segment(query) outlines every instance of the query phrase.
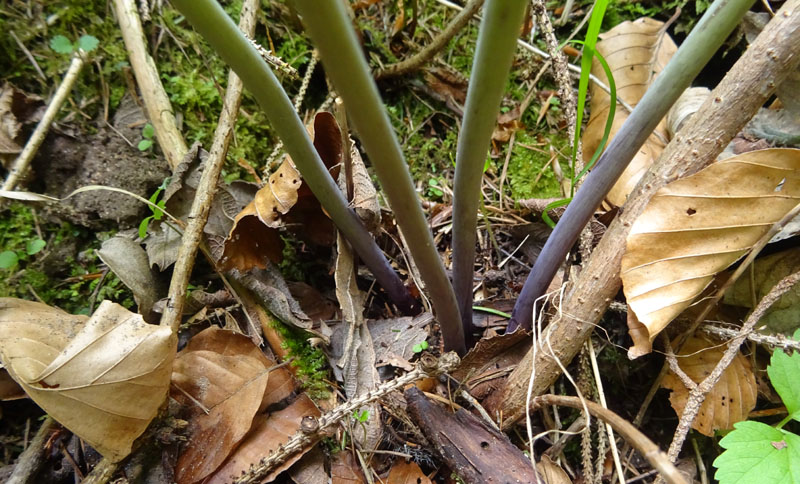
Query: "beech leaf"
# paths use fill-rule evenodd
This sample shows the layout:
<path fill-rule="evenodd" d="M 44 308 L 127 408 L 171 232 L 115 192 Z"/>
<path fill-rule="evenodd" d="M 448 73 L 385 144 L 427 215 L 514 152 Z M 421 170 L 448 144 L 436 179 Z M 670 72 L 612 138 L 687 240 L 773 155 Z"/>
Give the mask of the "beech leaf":
<path fill-rule="evenodd" d="M 33 400 L 56 420 L 97 449 L 103 456 L 113 461 L 121 460 L 130 453 L 133 441 L 146 429 L 166 397 L 176 342 L 169 328 L 146 324 L 141 316 L 109 301 L 103 301 L 92 317 L 70 315 L 58 309 L 39 303 L 10 298 L 0 298 L 0 359 L 10 374 Z"/>
<path fill-rule="evenodd" d="M 800 149 L 769 149 L 749 152 L 717 162 L 695 174 L 673 182 L 658 190 L 632 227 L 627 239 L 627 249 L 621 263 L 621 276 L 627 302 L 637 318 L 647 329 L 650 342 L 671 321 L 692 303 L 697 296 L 710 284 L 714 276 L 738 260 L 778 221 L 800 202 Z"/>
<path fill-rule="evenodd" d="M 634 21 L 623 22 L 607 32 L 599 36 L 601 40 L 596 44 L 596 51 L 605 58 L 612 72 L 617 88 L 617 96 L 631 106 L 637 105 L 650 85 L 677 50 L 677 46 L 666 32 L 664 23 L 650 18 L 641 18 Z M 607 201 L 616 206 L 621 206 L 634 186 L 663 150 L 666 137 L 666 124 L 662 120 L 606 196 Z M 592 83 L 591 90 L 590 117 L 582 139 L 584 160 L 588 162 L 599 145 L 603 135 L 610 105 L 610 95 Z M 609 140 L 613 138 L 630 113 L 621 105 L 617 105 Z M 592 73 L 607 85 L 609 80 L 596 57 L 593 61 Z"/>
<path fill-rule="evenodd" d="M 720 379 L 706 397 L 691 427 L 708 436 L 713 436 L 716 430 L 728 430 L 733 428 L 733 424 L 745 420 L 756 404 L 757 388 L 755 377 L 748 359 L 739 352 L 723 374 Z M 680 367 L 695 383 L 699 383 L 714 370 L 727 348 L 703 337 L 693 337 L 686 342 L 679 354 L 678 363 Z M 674 373 L 670 372 L 663 378 L 662 387 L 672 390 L 669 398 L 673 408 L 679 416 L 683 413 L 690 391 Z"/>

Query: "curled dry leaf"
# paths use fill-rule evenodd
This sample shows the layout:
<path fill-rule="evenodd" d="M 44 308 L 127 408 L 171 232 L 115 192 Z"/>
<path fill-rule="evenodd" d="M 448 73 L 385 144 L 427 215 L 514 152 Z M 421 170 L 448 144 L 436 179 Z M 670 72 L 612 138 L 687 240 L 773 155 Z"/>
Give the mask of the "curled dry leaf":
<path fill-rule="evenodd" d="M 212 327 L 196 335 L 178 355 L 175 362 L 172 378 L 172 396 L 189 410 L 190 436 L 187 447 L 178 459 L 175 478 L 178 483 L 193 483 L 205 478 L 221 465 L 248 432 L 259 409 L 288 396 L 293 390 L 292 378 L 284 367 L 269 372 L 274 364 L 245 335 Z"/>
<path fill-rule="evenodd" d="M 307 416 L 320 417 L 320 411 L 306 394 L 301 394 L 288 407 L 267 415 L 258 415 L 253 422 L 252 428 L 236 450 L 214 474 L 205 480 L 203 484 L 227 484 L 235 477 L 239 476 L 253 465 L 277 450 L 279 446 L 285 444 L 299 429 L 303 418 Z M 279 474 L 288 468 L 304 455 L 304 452 L 299 452 L 290 457 L 280 465 L 271 471 L 261 482 L 266 483 L 271 482 Z"/>
<path fill-rule="evenodd" d="M 431 480 L 425 475 L 417 464 L 413 461 L 407 462 L 402 459 L 398 459 L 392 467 L 387 478 L 387 484 L 431 484 Z"/>
<path fill-rule="evenodd" d="M 617 97 L 634 107 L 641 99 L 648 88 L 677 50 L 677 46 L 665 31 L 664 23 L 648 18 L 641 18 L 634 21 L 623 22 L 600 36 L 601 40 L 596 45 L 596 50 L 606 59 L 617 86 Z M 663 150 L 666 137 L 666 128 L 663 120 L 633 159 L 606 197 L 607 202 L 620 207 L 638 181 Z M 610 95 L 592 83 L 591 88 L 590 118 L 582 139 L 584 160 L 588 162 L 599 145 L 603 135 L 610 106 Z M 609 139 L 612 139 L 630 114 L 618 103 Z M 591 72 L 607 85 L 609 80 L 596 57 Z"/>
<path fill-rule="evenodd" d="M 331 464 L 331 484 L 364 484 L 366 481 L 361 471 L 355 458 L 351 452 L 339 452 L 334 458 Z"/>
<path fill-rule="evenodd" d="M 627 302 L 640 322 L 647 328 L 650 341 L 673 319 L 685 309 L 710 283 L 715 275 L 739 259 L 778 221 L 800 201 L 800 149 L 770 149 L 750 152 L 718 162 L 691 176 L 675 181 L 660 189 L 634 224 L 627 239 L 627 251 L 622 260 L 621 277 Z"/>
<path fill-rule="evenodd" d="M 536 464 L 536 468 L 544 482 L 548 484 L 572 484 L 572 481 L 564 470 L 557 464 L 550 459 L 547 455 L 543 455 L 539 463 Z"/>
<path fill-rule="evenodd" d="M 276 229 L 281 226 L 281 217 L 290 211 L 298 199 L 298 190 L 301 185 L 301 176 L 294 167 L 291 159 L 287 157 L 275 173 L 270 176 L 267 184 L 258 191 L 253 201 L 244 208 L 234 219 L 234 225 L 226 239 L 223 255 L 220 261 L 222 270 L 227 271 L 235 268 L 241 271 L 246 271 L 254 267 L 265 269 L 266 265 L 265 257 L 274 262 L 281 262 L 283 244 Z"/>
<path fill-rule="evenodd" d="M 728 368 L 723 373 L 719 381 L 707 396 L 691 427 L 708 436 L 713 436 L 715 431 L 732 429 L 734 423 L 746 420 L 751 410 L 755 407 L 757 396 L 757 387 L 755 377 L 748 359 L 739 352 Z M 677 359 L 680 367 L 695 383 L 699 383 L 713 371 L 728 347 L 702 337 L 693 337 L 686 342 Z M 678 377 L 670 371 L 663 380 L 662 387 L 671 390 L 670 401 L 673 408 L 679 416 L 683 413 L 690 391 Z"/>
<path fill-rule="evenodd" d="M 130 453 L 133 441 L 146 429 L 166 397 L 176 342 L 169 328 L 146 324 L 141 317 L 112 302 L 104 301 L 91 317 L 70 315 L 47 305 L 11 298 L 1 298 L 0 303 L 0 359 L 11 375 L 32 399 L 56 420 L 92 445 L 105 457 L 113 461 L 121 460 Z"/>

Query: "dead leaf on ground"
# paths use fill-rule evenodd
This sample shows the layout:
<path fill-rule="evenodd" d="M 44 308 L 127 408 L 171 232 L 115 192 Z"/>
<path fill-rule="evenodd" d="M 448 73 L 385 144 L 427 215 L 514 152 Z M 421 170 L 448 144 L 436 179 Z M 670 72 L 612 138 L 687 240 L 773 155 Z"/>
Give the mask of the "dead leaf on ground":
<path fill-rule="evenodd" d="M 254 419 L 252 429 L 237 448 L 217 471 L 206 480 L 202 484 L 228 484 L 233 477 L 238 477 L 252 465 L 274 452 L 299 430 L 302 419 L 307 416 L 319 417 L 320 413 L 316 406 L 306 394 L 302 394 L 286 408 L 268 415 L 259 415 Z M 271 482 L 279 474 L 291 466 L 304 455 L 304 452 L 299 452 L 290 457 L 266 476 L 262 483 Z"/>
<path fill-rule="evenodd" d="M 407 462 L 403 459 L 397 459 L 393 465 L 390 471 L 386 481 L 387 484 L 431 484 L 431 481 L 426 474 L 424 474 L 418 465 L 414 461 Z"/>
<path fill-rule="evenodd" d="M 118 234 L 103 242 L 101 247 L 97 252 L 98 256 L 109 268 L 132 292 L 140 314 L 151 322 L 157 322 L 156 316 L 151 314 L 154 304 L 161 298 L 162 285 L 156 274 L 151 268 L 150 262 L 146 251 L 138 243 L 127 237 Z"/>
<path fill-rule="evenodd" d="M 105 457 L 113 461 L 121 460 L 130 453 L 133 441 L 146 429 L 166 397 L 176 341 L 169 328 L 146 324 L 141 317 L 110 301 L 103 301 L 91 318 L 72 315 L 43 304 L 11 298 L 1 298 L 0 303 L 0 357 L 4 366 L 32 399 L 57 421 L 91 444 Z"/>
<path fill-rule="evenodd" d="M 715 431 L 732 429 L 734 423 L 746 420 L 751 410 L 755 407 L 757 396 L 757 388 L 754 374 L 748 358 L 739 353 L 728 368 L 723 373 L 719 381 L 707 396 L 691 427 L 708 436 L 713 436 Z M 711 373 L 725 353 L 727 346 L 703 337 L 693 337 L 686 342 L 677 359 L 680 367 L 695 383 L 699 383 Z M 673 409 L 681 416 L 689 396 L 689 391 L 678 377 L 670 371 L 664 378 L 662 387 L 671 390 L 670 401 Z"/>
<path fill-rule="evenodd" d="M 726 292 L 724 299 L 725 304 L 752 308 L 782 279 L 800 269 L 800 248 L 795 247 L 778 253 L 756 259 L 754 263 L 752 278 L 755 286 L 751 288 L 751 277 L 740 277 L 731 289 Z M 770 333 L 779 333 L 790 337 L 800 325 L 800 286 L 796 285 L 787 292 L 771 305 L 759 322 L 758 329 L 763 332 Z"/>
<path fill-rule="evenodd" d="M 280 377 L 281 372 L 289 372 L 284 368 L 269 371 L 276 364 L 270 360 L 244 335 L 213 327 L 203 331 L 192 338 L 186 348 L 179 353 L 175 361 L 172 378 L 172 397 L 187 408 L 190 422 L 188 443 L 176 466 L 176 482 L 181 483 L 192 483 L 201 480 L 217 469 L 249 431 L 256 413 L 268 403 L 274 403 L 288 396 L 293 390 L 291 375 Z M 270 395 L 268 402 L 263 402 L 266 394 Z"/>
<path fill-rule="evenodd" d="M 297 484 L 328 484 L 329 480 L 328 474 L 325 470 L 325 454 L 319 446 L 314 446 L 298 461 L 288 470 L 289 474 L 293 482 Z"/>
<path fill-rule="evenodd" d="M 800 201 L 800 149 L 770 149 L 750 152 L 718 162 L 691 176 L 675 181 L 660 189 L 634 224 L 627 240 L 627 250 L 622 260 L 621 277 L 627 302 L 640 322 L 647 328 L 650 341 L 694 300 L 711 282 L 714 276 L 742 257 L 768 230 Z"/>
<path fill-rule="evenodd" d="M 356 460 L 353 456 L 351 452 L 345 451 L 337 453 L 331 464 L 331 484 L 364 484 L 366 481 L 360 468 Z"/>
<path fill-rule="evenodd" d="M 664 29 L 664 23 L 650 18 L 640 18 L 633 22 L 627 21 L 600 35 L 601 40 L 596 44 L 596 50 L 605 58 L 614 77 L 617 89 L 617 96 L 631 106 L 635 107 L 651 84 L 677 50 L 677 46 Z M 638 181 L 663 150 L 666 137 L 666 128 L 663 119 L 656 128 L 655 134 L 651 135 L 633 159 L 606 197 L 607 201 L 616 206 L 623 205 L 628 195 Z M 610 95 L 592 83 L 590 89 L 591 96 L 590 111 L 591 115 L 582 139 L 584 160 L 588 162 L 599 145 L 603 134 L 610 106 Z M 613 138 L 629 115 L 622 105 L 617 104 L 609 141 Z M 608 86 L 608 79 L 598 60 L 594 59 L 591 72 Z"/>
<path fill-rule="evenodd" d="M 542 455 L 540 462 L 536 464 L 536 468 L 543 480 L 547 484 L 572 484 L 572 481 L 562 467 L 555 463 L 546 455 Z"/>
<path fill-rule="evenodd" d="M 525 128 L 524 124 L 520 120 L 520 105 L 517 105 L 512 109 L 504 113 L 499 114 L 496 125 L 492 133 L 492 141 L 500 143 L 506 143 L 510 140 L 511 134 Z"/>

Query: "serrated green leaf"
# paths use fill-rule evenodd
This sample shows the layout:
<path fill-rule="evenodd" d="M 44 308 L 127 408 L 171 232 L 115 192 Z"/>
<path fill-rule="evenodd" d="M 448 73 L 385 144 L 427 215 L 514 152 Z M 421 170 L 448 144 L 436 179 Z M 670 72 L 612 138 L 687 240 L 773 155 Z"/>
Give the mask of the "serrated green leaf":
<path fill-rule="evenodd" d="M 12 267 L 17 264 L 18 260 L 17 254 L 13 251 L 5 251 L 0 254 L 0 269 L 8 269 Z"/>
<path fill-rule="evenodd" d="M 154 128 L 154 127 L 151 123 L 147 123 L 144 127 L 142 131 L 142 136 L 147 139 L 152 139 L 155 133 Z"/>
<path fill-rule="evenodd" d="M 139 142 L 137 146 L 140 151 L 145 151 L 149 149 L 153 144 L 154 143 L 150 140 L 148 139 L 144 139 Z"/>
<path fill-rule="evenodd" d="M 795 353 L 791 357 L 778 348 L 773 354 L 767 370 L 770 380 L 777 393 L 779 394 L 791 417 L 796 420 L 800 420 L 800 354 Z"/>
<path fill-rule="evenodd" d="M 50 41 L 50 45 L 51 49 L 58 53 L 63 54 L 68 54 L 73 53 L 74 47 L 71 41 L 66 37 L 62 35 L 55 35 Z"/>
<path fill-rule="evenodd" d="M 718 469 L 714 477 L 722 484 L 800 484 L 800 436 L 770 426 L 759 422 L 746 421 L 734 424 L 735 429 L 720 441 L 720 445 L 726 449 L 712 464 Z"/>
<path fill-rule="evenodd" d="M 26 253 L 29 255 L 33 255 L 39 252 L 46 246 L 46 242 L 41 239 L 30 240 L 26 245 Z"/>
<path fill-rule="evenodd" d="M 90 35 L 82 35 L 79 39 L 76 46 L 86 52 L 90 52 L 96 49 L 100 41 L 95 37 Z"/>

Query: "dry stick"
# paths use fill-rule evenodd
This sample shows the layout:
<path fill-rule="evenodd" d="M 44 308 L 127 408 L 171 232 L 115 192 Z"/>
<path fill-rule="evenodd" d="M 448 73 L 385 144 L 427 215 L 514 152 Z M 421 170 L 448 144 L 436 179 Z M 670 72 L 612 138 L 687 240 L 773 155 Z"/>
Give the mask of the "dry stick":
<path fill-rule="evenodd" d="M 35 482 L 34 478 L 46 461 L 44 454 L 44 447 L 49 438 L 51 433 L 59 425 L 51 417 L 47 417 L 42 423 L 34 438 L 18 458 L 13 472 L 5 484 L 23 484 Z"/>
<path fill-rule="evenodd" d="M 700 383 L 692 386 L 688 399 L 668 452 L 670 459 L 675 461 L 691 426 L 707 394 L 719 380 L 723 371 L 728 367 L 738 352 L 741 345 L 765 312 L 777 299 L 791 288 L 800 278 L 800 271 L 786 277 L 773 287 L 767 295 L 763 297 L 736 335 L 728 344 L 728 348 L 711 374 Z M 774 225 L 768 233 L 763 236 L 731 278 L 735 279 L 750 265 L 760 250 L 767 242 L 800 212 L 800 203 L 795 208 Z M 717 302 L 724 292 L 732 283 L 720 289 L 712 301 Z M 668 359 L 675 360 L 675 355 L 668 355 Z M 684 373 L 678 370 L 678 374 Z"/>
<path fill-rule="evenodd" d="M 203 228 L 206 224 L 220 174 L 232 136 L 241 102 L 242 80 L 230 69 L 223 107 L 207 161 L 200 180 L 184 232 L 170 285 L 167 304 L 161 320 L 161 325 L 170 326 L 176 333 L 180 324 L 183 307 L 185 303 L 186 290 L 196 254 L 203 237 Z M 239 28 L 248 35 L 253 37 L 259 4 L 258 0 L 247 0 L 243 5 L 240 17 Z"/>
<path fill-rule="evenodd" d="M 747 335 L 747 340 L 759 344 L 772 348 L 780 348 L 787 352 L 796 351 L 800 351 L 800 342 L 793 340 L 782 334 L 770 335 L 752 332 Z M 722 340 L 726 340 L 731 339 L 738 334 L 738 328 L 734 329 L 730 328 L 717 326 L 712 324 L 704 324 L 699 329 L 707 334 Z"/>
<path fill-rule="evenodd" d="M 71 90 L 85 62 L 86 53 L 79 49 L 73 56 L 67 72 L 49 104 L 41 120 L 21 152 L 14 162 L 7 177 L 2 186 L 2 190 L 10 191 L 14 189 L 27 170 L 34 156 L 44 140 L 51 125 Z"/>
<path fill-rule="evenodd" d="M 520 46 L 540 57 L 546 60 L 551 60 L 551 56 L 547 53 L 541 50 L 527 42 L 520 39 L 516 42 Z M 589 74 L 589 79 L 610 95 L 610 88 L 593 74 Z M 459 11 L 465 8 L 446 0 L 435 0 L 439 3 L 448 7 Z M 629 112 L 633 111 L 633 107 L 628 104 L 618 96 L 616 101 L 625 108 Z M 580 74 L 581 68 L 572 64 L 567 64 L 568 69 L 579 74 Z"/>
<path fill-rule="evenodd" d="M 388 381 L 377 388 L 345 403 L 316 419 L 312 417 L 304 417 L 300 430 L 294 435 L 274 453 L 255 464 L 245 473 L 234 481 L 236 484 L 259 483 L 273 469 L 292 455 L 300 451 L 315 440 L 321 437 L 326 429 L 351 416 L 355 410 L 363 406 L 376 401 L 391 392 L 402 388 L 406 385 L 423 378 L 437 376 L 455 369 L 461 361 L 454 351 L 443 355 L 437 359 L 428 353 L 421 357 L 415 369 L 393 380 Z"/>
<path fill-rule="evenodd" d="M 158 141 L 170 167 L 174 171 L 183 159 L 188 150 L 187 146 L 178 128 L 169 99 L 161 83 L 154 61 L 147 51 L 144 34 L 140 20 L 135 0 L 114 0 L 114 6 L 124 43 L 127 49 L 132 68 L 146 108 L 149 120 L 153 125 Z"/>
<path fill-rule="evenodd" d="M 462 29 L 477 12 L 485 0 L 470 0 L 456 16 L 451 21 L 440 34 L 421 50 L 412 56 L 399 62 L 384 67 L 374 73 L 374 77 L 379 80 L 400 76 L 418 69 L 427 62 L 449 42 L 454 37 L 456 33 Z"/>
<path fill-rule="evenodd" d="M 536 359 L 536 379 L 533 385 L 534 394 L 543 393 L 561 374 L 553 356 L 566 363 L 574 357 L 617 293 L 620 283 L 619 272 L 626 239 L 633 221 L 642 213 L 647 203 L 659 188 L 678 178 L 698 171 L 714 161 L 720 152 L 767 100 L 774 90 L 800 63 L 800 14 L 797 10 L 800 0 L 789 0 L 730 71 L 701 108 L 682 128 L 629 196 L 622 212 L 614 221 L 600 242 L 564 304 L 565 319 L 551 328 L 554 354 L 539 352 Z M 504 429 L 525 415 L 524 401 L 534 356 L 530 351 L 512 373 L 505 387 L 490 397 L 489 407 L 501 410 L 506 419 L 503 423 Z"/>
<path fill-rule="evenodd" d="M 543 0 L 532 0 L 532 12 L 543 34 L 554 70 L 554 74 L 558 87 L 558 93 L 564 107 L 564 112 L 568 129 L 567 138 L 570 142 L 575 139 L 576 121 L 576 100 L 574 95 L 566 57 L 560 48 Z M 578 144 L 573 173 L 578 173 L 583 169 L 583 165 L 580 144 Z"/>
<path fill-rule="evenodd" d="M 590 414 L 602 420 L 608 424 L 624 438 L 671 484 L 686 484 L 684 477 L 659 447 L 630 423 L 615 413 L 593 402 L 583 402 L 577 397 L 547 394 L 534 398 L 534 406 L 551 405 L 565 406 L 581 410 L 587 406 Z"/>

